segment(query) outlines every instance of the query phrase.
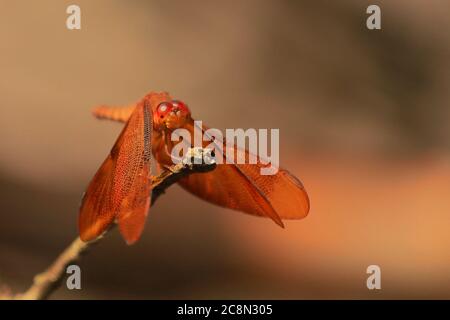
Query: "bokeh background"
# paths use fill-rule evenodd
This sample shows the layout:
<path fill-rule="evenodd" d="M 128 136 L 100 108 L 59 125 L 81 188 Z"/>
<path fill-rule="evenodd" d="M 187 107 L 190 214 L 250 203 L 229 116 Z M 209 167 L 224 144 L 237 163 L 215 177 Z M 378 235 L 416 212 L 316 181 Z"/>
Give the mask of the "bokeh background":
<path fill-rule="evenodd" d="M 51 297 L 60 299 L 201 298 L 347 299 L 450 298 L 450 125 L 449 91 L 450 83 L 450 3 L 436 0 L 363 1 L 359 0 L 327 1 L 198 1 L 0 1 L 0 9 L 0 222 L 0 283 L 8 285 L 15 292 L 25 291 L 35 274 L 43 270 L 77 235 L 77 210 L 83 190 L 114 143 L 122 124 L 95 120 L 89 113 L 95 104 L 126 104 L 136 101 L 151 90 L 164 90 L 189 104 L 195 117 L 216 128 L 280 128 L 281 164 L 299 177 L 307 188 L 313 207 L 305 220 L 287 222 L 285 231 L 269 221 L 206 204 L 175 185 L 152 208 L 142 240 L 128 248 L 115 231 L 82 259 L 82 291 L 70 291 L 62 287 Z M 66 7 L 74 2 L 82 8 L 82 30 L 70 31 L 65 28 Z M 382 11 L 382 31 L 370 31 L 365 27 L 367 5 L 378 4 Z M 366 268 L 375 263 L 382 269 L 382 290 L 374 292 L 366 289 Z"/>

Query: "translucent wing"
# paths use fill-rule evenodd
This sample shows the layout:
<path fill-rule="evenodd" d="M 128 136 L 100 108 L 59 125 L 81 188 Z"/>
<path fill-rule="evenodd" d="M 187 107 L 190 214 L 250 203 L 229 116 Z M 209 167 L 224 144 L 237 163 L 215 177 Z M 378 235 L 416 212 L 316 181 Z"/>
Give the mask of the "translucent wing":
<path fill-rule="evenodd" d="M 258 160 L 258 164 L 219 164 L 215 170 L 207 173 L 192 174 L 181 179 L 179 183 L 187 190 L 205 200 L 221 206 L 256 215 L 269 217 L 279 225 L 283 226 L 281 219 L 299 219 L 305 217 L 308 213 L 310 208 L 308 196 L 301 182 L 287 171 L 280 168 L 276 175 L 261 175 L 259 170 L 265 166 Z M 225 151 L 231 148 L 228 152 L 237 152 L 236 148 L 225 145 L 215 145 L 220 154 L 215 156 L 224 156 Z M 185 128 L 193 133 L 193 124 L 189 123 Z M 248 155 L 249 151 L 243 150 Z"/>
<path fill-rule="evenodd" d="M 99 169 L 90 183 L 83 198 L 79 216 L 79 226 L 80 238 L 84 241 L 90 241 L 101 235 L 116 219 L 122 235 L 129 244 L 135 242 L 141 234 L 149 208 L 151 192 L 148 180 L 150 173 L 152 118 L 151 107 L 139 103 L 131 115 L 110 153 Z"/>

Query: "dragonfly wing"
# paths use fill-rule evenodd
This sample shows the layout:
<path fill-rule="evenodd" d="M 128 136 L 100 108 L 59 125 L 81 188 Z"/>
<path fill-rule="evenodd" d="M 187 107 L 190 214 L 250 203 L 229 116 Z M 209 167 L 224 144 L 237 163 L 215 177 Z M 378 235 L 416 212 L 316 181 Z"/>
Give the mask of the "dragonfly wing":
<path fill-rule="evenodd" d="M 148 182 L 150 171 L 151 149 L 152 115 L 150 106 L 139 104 L 134 110 L 107 158 L 101 166 L 90 183 L 83 198 L 79 216 L 79 224 L 80 238 L 84 241 L 90 241 L 101 235 L 116 219 L 119 224 L 119 228 L 123 236 L 128 243 L 132 243 L 138 239 L 142 231 L 149 206 L 151 192 Z"/>
<path fill-rule="evenodd" d="M 219 164 L 216 169 L 208 173 L 192 174 L 180 180 L 180 185 L 192 193 L 205 200 L 221 206 L 260 216 L 267 216 L 279 225 L 283 226 L 281 219 L 299 219 L 304 217 L 308 214 L 310 207 L 308 196 L 301 182 L 286 170 L 280 168 L 275 175 L 261 175 L 260 170 L 266 166 L 258 159 L 258 164 L 224 164 Z M 238 152 L 236 148 L 232 146 L 216 144 L 216 157 L 220 156 L 224 157 L 226 152 Z M 186 129 L 193 132 L 193 124 L 188 124 Z M 245 152 L 248 158 L 248 150 L 239 150 L 239 152 Z M 207 128 L 202 128 L 203 133 Z"/>

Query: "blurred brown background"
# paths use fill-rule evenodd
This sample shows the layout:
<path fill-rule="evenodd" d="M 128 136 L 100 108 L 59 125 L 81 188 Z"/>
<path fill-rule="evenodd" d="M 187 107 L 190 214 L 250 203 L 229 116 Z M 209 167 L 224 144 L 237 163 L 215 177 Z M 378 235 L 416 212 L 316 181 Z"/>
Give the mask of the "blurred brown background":
<path fill-rule="evenodd" d="M 135 246 L 127 247 L 115 231 L 82 260 L 82 291 L 70 291 L 61 287 L 52 298 L 289 298 L 298 299 L 321 298 L 450 298 L 450 125 L 449 93 L 450 5 L 443 1 L 398 0 L 394 1 L 99 1 L 0 1 L 0 149 L 0 281 L 20 293 L 31 283 L 33 275 L 43 270 L 77 234 L 77 211 L 82 192 L 114 142 L 122 125 L 93 119 L 89 111 L 97 104 L 125 104 L 138 100 L 150 90 L 165 90 L 190 105 L 194 117 L 216 128 L 280 128 L 281 163 L 303 181 L 310 195 L 313 210 L 305 220 L 288 222 L 285 231 L 269 221 L 209 205 L 175 186 L 152 208 L 143 238 Z M 82 12 L 82 30 L 69 32 L 65 26 L 67 5 L 78 3 Z M 367 5 L 379 4 L 382 11 L 382 31 L 368 31 L 365 26 Z M 382 268 L 382 291 L 367 291 L 365 269 L 372 263 Z"/>

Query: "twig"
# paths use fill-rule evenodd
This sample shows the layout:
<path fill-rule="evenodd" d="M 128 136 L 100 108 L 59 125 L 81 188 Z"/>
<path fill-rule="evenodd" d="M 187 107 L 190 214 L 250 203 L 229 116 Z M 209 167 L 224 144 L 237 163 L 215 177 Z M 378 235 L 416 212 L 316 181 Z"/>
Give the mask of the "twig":
<path fill-rule="evenodd" d="M 100 241 L 112 228 L 109 228 L 103 235 L 92 241 L 88 242 L 84 242 L 79 238 L 75 239 L 56 259 L 49 267 L 46 271 L 35 276 L 33 283 L 27 291 L 21 294 L 12 295 L 7 288 L 0 290 L 0 299 L 35 300 L 40 300 L 48 298 L 50 294 L 56 290 L 62 282 L 66 273 L 66 267 L 79 260 L 82 255 L 96 243 Z M 176 182 L 181 178 L 191 173 L 206 172 L 214 169 L 216 164 L 211 155 L 211 151 L 207 149 L 197 148 L 191 148 L 181 163 L 168 167 L 159 175 L 153 178 L 151 182 L 152 186 L 152 205 L 160 195 L 164 193 L 167 188 Z"/>

